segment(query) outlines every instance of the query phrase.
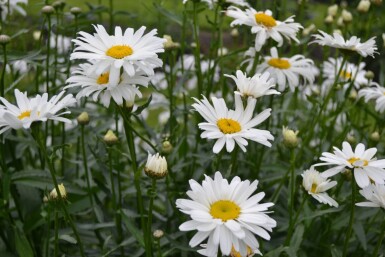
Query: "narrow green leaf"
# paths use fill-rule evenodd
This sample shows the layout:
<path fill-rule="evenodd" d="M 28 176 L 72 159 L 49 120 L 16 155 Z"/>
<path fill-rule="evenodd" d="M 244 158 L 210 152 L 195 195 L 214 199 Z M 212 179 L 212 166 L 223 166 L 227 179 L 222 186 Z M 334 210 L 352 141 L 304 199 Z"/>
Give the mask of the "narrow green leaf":
<path fill-rule="evenodd" d="M 33 257 L 34 255 L 32 248 L 29 243 L 22 229 L 15 226 L 14 228 L 15 240 L 16 250 L 19 255 L 19 256 L 26 257 Z"/>

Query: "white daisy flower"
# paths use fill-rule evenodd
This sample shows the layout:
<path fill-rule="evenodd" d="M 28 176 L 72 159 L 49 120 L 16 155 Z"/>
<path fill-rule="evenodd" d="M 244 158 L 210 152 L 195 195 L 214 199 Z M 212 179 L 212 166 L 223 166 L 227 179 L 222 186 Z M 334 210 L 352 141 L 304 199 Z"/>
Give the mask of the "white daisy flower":
<path fill-rule="evenodd" d="M 304 178 L 302 184 L 305 189 L 308 193 L 310 195 L 319 202 L 322 203 L 327 204 L 331 206 L 338 207 L 338 203 L 326 193 L 326 191 L 338 184 L 337 183 L 336 181 L 332 181 L 323 177 L 318 171 L 313 168 L 315 167 L 312 167 L 308 170 L 304 171 L 304 173 L 300 175 Z"/>
<path fill-rule="evenodd" d="M 220 249 L 223 255 L 230 255 L 232 247 L 243 256 L 247 255 L 247 247 L 254 249 L 259 249 L 259 244 L 254 234 L 267 240 L 270 240 L 270 236 L 267 231 L 271 232 L 272 228 L 276 227 L 276 221 L 267 215 L 268 208 L 274 205 L 273 203 L 259 203 L 266 194 L 262 192 L 250 197 L 257 188 L 258 184 L 257 180 L 251 183 L 249 180 L 241 181 L 239 177 L 234 177 L 230 183 L 222 177 L 221 172 L 216 172 L 214 180 L 207 176 L 201 185 L 193 179 L 189 181 L 191 189 L 186 194 L 192 199 L 177 199 L 176 204 L 182 213 L 189 214 L 192 219 L 179 226 L 180 231 L 186 231 L 199 230 L 190 241 L 190 246 L 195 247 L 208 238 L 205 254 L 212 256 Z"/>
<path fill-rule="evenodd" d="M 369 87 L 361 89 L 358 93 L 359 98 L 364 97 L 366 103 L 370 100 L 375 100 L 376 104 L 375 106 L 375 110 L 382 113 L 385 109 L 385 88 L 380 86 L 376 82 L 371 84 L 375 86 L 373 87 Z"/>
<path fill-rule="evenodd" d="M 305 58 L 303 55 L 295 55 L 289 58 L 283 57 L 279 58 L 277 48 L 273 47 L 270 51 L 272 55 L 264 57 L 264 62 L 257 67 L 257 73 L 269 72 L 275 80 L 278 85 L 278 91 L 284 91 L 288 83 L 291 91 L 295 91 L 295 88 L 300 85 L 301 77 L 303 81 L 302 85 L 303 84 L 313 84 L 315 77 L 316 73 L 316 69 L 314 69 L 314 62 L 310 59 Z"/>
<path fill-rule="evenodd" d="M 15 11 L 23 16 L 26 16 L 26 12 L 25 11 L 20 5 L 21 4 L 28 4 L 28 0 L 0 0 L 1 19 L 4 21 L 6 18 L 8 14 L 8 2 L 9 4 L 9 9 L 11 16 Z"/>
<path fill-rule="evenodd" d="M 130 76 L 134 76 L 137 71 L 141 71 L 150 76 L 154 75 L 154 68 L 162 66 L 162 61 L 158 58 L 157 53 L 164 52 L 164 43 L 166 39 L 156 37 L 157 30 L 155 29 L 144 35 L 146 27 L 142 26 L 135 34 L 133 28 L 127 28 L 123 34 L 121 27 L 115 26 L 115 35 L 110 36 L 102 25 L 95 26 L 96 33 L 94 35 L 84 32 L 79 32 L 80 36 L 72 41 L 76 44 L 76 47 L 71 55 L 71 60 L 78 59 L 94 60 L 96 61 L 92 67 L 92 71 L 98 74 L 109 72 L 111 82 L 116 85 L 119 81 L 121 67 Z"/>
<path fill-rule="evenodd" d="M 232 4 L 244 7 L 249 7 L 250 5 L 246 2 L 248 1 L 242 0 L 225 0 L 224 2 L 231 4 Z M 214 4 L 217 4 L 218 2 L 218 0 L 203 0 L 201 1 L 207 3 L 210 9 L 213 9 Z M 183 0 L 183 4 L 186 4 L 188 0 Z"/>
<path fill-rule="evenodd" d="M 349 40 L 345 40 L 341 34 L 334 32 L 333 36 L 326 33 L 320 30 L 319 29 L 319 34 L 312 36 L 316 39 L 308 44 L 315 43 L 324 46 L 329 46 L 331 47 L 349 51 L 356 52 L 364 57 L 371 56 L 374 58 L 374 53 L 376 53 L 377 48 L 376 44 L 375 37 L 370 38 L 367 42 L 361 43 L 361 39 L 353 35 Z"/>
<path fill-rule="evenodd" d="M 207 244 L 201 244 L 200 246 L 204 249 L 198 250 L 198 254 L 199 253 L 202 255 L 210 257 L 217 257 L 218 255 L 217 251 L 216 253 L 212 255 L 208 255 L 207 246 Z M 245 257 L 252 257 L 256 255 L 256 254 L 261 255 L 263 255 L 262 254 L 259 249 L 254 249 L 254 250 L 247 246 L 247 250 L 246 255 L 242 256 Z M 241 253 L 235 249 L 233 245 L 229 256 L 232 257 L 242 257 Z"/>
<path fill-rule="evenodd" d="M 366 207 L 379 207 L 385 209 L 385 185 L 379 184 L 370 184 L 370 185 L 366 187 L 359 191 L 361 195 L 365 197 L 368 201 L 369 202 L 364 202 L 356 203 L 357 206 Z"/>
<path fill-rule="evenodd" d="M 226 74 L 224 75 L 231 78 L 235 81 L 238 91 L 235 91 L 235 93 L 247 98 L 247 97 L 258 98 L 265 95 L 279 94 L 281 93 L 271 88 L 275 86 L 274 79 L 270 78 L 270 72 L 264 72 L 263 74 L 257 73 L 252 78 L 246 76 L 248 75 L 240 70 L 236 71 L 236 76 Z"/>
<path fill-rule="evenodd" d="M 215 139 L 217 140 L 213 148 L 213 153 L 219 153 L 226 144 L 226 148 L 227 152 L 232 152 L 235 146 L 235 142 L 245 153 L 248 143 L 247 139 L 260 143 L 269 147 L 271 147 L 269 140 L 273 140 L 274 138 L 268 130 L 262 130 L 253 128 L 264 121 L 271 115 L 271 108 L 265 110 L 253 118 L 252 118 L 256 103 L 256 100 L 252 98 L 247 98 L 247 105 L 245 110 L 242 101 L 241 96 L 236 94 L 235 97 L 235 110 L 229 110 L 223 98 L 212 97 L 213 106 L 210 103 L 205 96 L 203 100 L 193 99 L 197 102 L 192 105 L 207 122 L 198 123 L 199 128 L 205 131 L 201 135 L 202 138 Z"/>
<path fill-rule="evenodd" d="M 348 142 L 343 142 L 343 146 L 341 150 L 334 146 L 334 153 L 324 152 L 319 159 L 325 163 L 319 163 L 314 166 L 332 165 L 336 165 L 336 167 L 331 168 L 323 172 L 322 175 L 323 177 L 327 178 L 341 172 L 346 168 L 353 169 L 355 179 L 359 187 L 363 188 L 369 185 L 371 180 L 379 184 L 385 184 L 385 160 L 377 160 L 374 156 L 378 150 L 375 148 L 370 148 L 365 151 L 365 146 L 361 143 L 357 144 L 354 153 L 351 146 Z"/>
<path fill-rule="evenodd" d="M 49 119 L 64 122 L 72 122 L 69 120 L 60 116 L 71 112 L 66 111 L 59 113 L 61 110 L 73 105 L 77 102 L 71 94 L 67 95 L 63 98 L 65 91 L 63 91 L 57 95 L 54 96 L 48 101 L 48 94 L 38 95 L 31 99 L 27 97 L 27 93 L 22 93 L 17 89 L 14 90 L 17 106 L 10 103 L 4 98 L 0 96 L 0 101 L 4 104 L 0 106 L 0 134 L 10 129 L 18 129 L 22 128 L 26 129 L 30 128 L 31 124 L 36 121 L 46 121 Z"/>
<path fill-rule="evenodd" d="M 258 12 L 252 8 L 247 9 L 244 11 L 236 7 L 232 6 L 226 11 L 226 15 L 236 19 L 229 25 L 233 26 L 238 25 L 244 25 L 251 26 L 251 33 L 256 34 L 255 45 L 255 49 L 259 52 L 264 44 L 265 44 L 267 39 L 271 38 L 278 43 L 278 47 L 282 46 L 284 39 L 285 38 L 290 41 L 291 39 L 298 43 L 300 43 L 296 37 L 297 32 L 303 27 L 298 23 L 294 23 L 293 15 L 284 21 L 279 21 L 272 17 L 272 13 L 269 9 L 264 12 L 260 11 Z"/>
<path fill-rule="evenodd" d="M 358 67 L 354 64 L 346 62 L 339 75 L 337 83 L 341 84 L 346 90 L 352 82 L 356 89 L 358 89 L 363 85 L 367 85 L 368 81 L 365 77 L 366 69 L 364 71 L 365 63 L 361 62 Z M 323 90 L 322 94 L 327 93 L 332 85 L 333 85 L 337 75 L 341 67 L 343 61 L 342 57 L 336 59 L 331 57 L 327 59 L 329 60 L 323 63 L 323 73 L 324 81 L 322 85 L 323 86 Z"/>
<path fill-rule="evenodd" d="M 141 97 L 141 93 L 135 85 L 147 86 L 150 79 L 142 74 L 138 73 L 131 77 L 124 73 L 121 75 L 120 80 L 115 84 L 111 82 L 109 71 L 99 74 L 96 71 L 92 69 L 92 63 L 79 64 L 79 69 L 75 70 L 72 75 L 67 81 L 69 85 L 64 88 L 66 89 L 72 87 L 80 87 L 83 89 L 77 94 L 76 98 L 87 97 L 91 96 L 95 102 L 99 97 L 104 106 L 108 107 L 110 103 L 111 97 L 118 105 L 122 105 L 124 100 L 129 103 L 134 103 L 135 97 L 137 95 Z"/>

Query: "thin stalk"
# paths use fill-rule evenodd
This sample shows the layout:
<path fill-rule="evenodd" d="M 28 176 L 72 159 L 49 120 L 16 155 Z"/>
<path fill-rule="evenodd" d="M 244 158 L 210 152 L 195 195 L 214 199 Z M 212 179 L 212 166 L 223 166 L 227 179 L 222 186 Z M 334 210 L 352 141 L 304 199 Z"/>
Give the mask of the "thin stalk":
<path fill-rule="evenodd" d="M 156 179 L 153 178 L 152 181 L 152 188 L 150 194 L 151 194 L 150 197 L 149 209 L 148 216 L 147 228 L 148 242 L 148 249 L 146 249 L 146 256 L 151 257 L 153 256 L 152 251 L 152 236 L 151 238 L 152 232 L 152 222 L 153 212 L 152 214 L 153 208 L 153 203 L 156 196 Z"/>
<path fill-rule="evenodd" d="M 7 61 L 7 55 L 6 48 L 6 44 L 2 44 L 3 46 L 3 64 L 1 76 L 1 97 L 4 97 L 5 93 L 5 76 Z"/>
<path fill-rule="evenodd" d="M 375 257 L 379 256 L 378 253 L 381 248 L 383 239 L 385 238 L 385 220 L 384 218 L 382 225 L 380 235 L 375 249 L 372 256 Z"/>
<path fill-rule="evenodd" d="M 60 192 L 56 176 L 53 163 L 48 154 L 47 151 L 44 138 L 42 137 L 41 128 L 39 125 L 33 125 L 32 128 L 32 134 L 41 151 L 43 157 L 44 155 L 46 160 L 48 164 L 49 169 L 55 188 L 56 192 L 57 192 L 60 204 L 64 213 L 64 215 L 66 219 L 69 223 L 72 229 L 79 246 L 79 250 L 82 257 L 86 257 L 83 249 L 83 245 L 80 239 L 80 237 L 77 230 L 67 209 L 64 201 Z"/>
<path fill-rule="evenodd" d="M 197 8 L 197 4 L 194 0 L 193 5 L 193 32 L 195 43 L 194 55 L 195 59 L 195 67 L 197 75 L 198 91 L 198 97 L 200 97 L 203 91 L 202 90 L 203 80 L 201 67 L 200 48 L 199 30 L 198 17 Z"/>
<path fill-rule="evenodd" d="M 231 168 L 230 175 L 233 176 L 234 176 L 238 166 L 238 160 L 237 162 L 238 153 L 238 149 L 240 148 L 236 147 L 235 148 L 232 153 L 231 162 Z"/>
<path fill-rule="evenodd" d="M 291 155 L 290 160 L 290 193 L 289 212 L 289 218 L 290 216 L 289 223 L 289 227 L 292 227 L 293 225 L 294 204 L 295 200 L 295 187 L 296 181 L 295 172 L 295 163 L 296 155 L 294 149 L 291 149 L 290 151 Z"/>
<path fill-rule="evenodd" d="M 158 239 L 160 238 L 156 239 L 157 251 L 157 257 L 162 257 L 161 247 L 160 243 L 160 239 Z"/>
<path fill-rule="evenodd" d="M 110 25 L 109 23 L 110 33 L 114 32 L 113 31 L 114 18 L 113 11 L 113 0 L 109 0 L 109 11 Z"/>
<path fill-rule="evenodd" d="M 51 28 L 51 19 L 50 15 L 47 15 L 47 22 L 48 26 L 47 37 L 47 41 L 46 58 L 46 92 L 49 93 L 49 68 L 50 50 L 50 46 Z"/>
<path fill-rule="evenodd" d="M 58 219 L 59 221 L 58 215 L 58 211 L 56 210 L 54 210 L 55 214 L 54 215 L 54 234 L 55 232 L 54 237 L 54 256 L 57 257 L 58 255 L 58 234 L 59 234 L 58 230 L 59 224 Z"/>
<path fill-rule="evenodd" d="M 351 236 L 353 223 L 354 222 L 355 206 L 356 185 L 355 179 L 353 173 L 353 177 L 351 182 L 352 186 L 352 199 L 351 210 L 348 228 L 346 234 L 343 251 L 343 255 L 341 256 L 345 257 L 347 256 L 347 252 L 349 240 Z"/>
<path fill-rule="evenodd" d="M 290 243 L 291 237 L 294 231 L 295 226 L 298 219 L 300 213 L 301 213 L 306 202 L 308 197 L 308 196 L 307 192 L 302 199 L 301 205 L 300 206 L 291 225 L 289 226 L 288 230 L 288 234 L 285 241 L 285 245 L 288 245 Z"/>

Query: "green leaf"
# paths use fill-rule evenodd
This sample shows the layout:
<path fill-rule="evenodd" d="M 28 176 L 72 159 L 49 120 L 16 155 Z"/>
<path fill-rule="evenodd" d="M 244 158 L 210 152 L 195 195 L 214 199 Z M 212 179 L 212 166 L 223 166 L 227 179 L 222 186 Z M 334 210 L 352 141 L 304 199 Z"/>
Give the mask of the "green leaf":
<path fill-rule="evenodd" d="M 368 249 L 367 248 L 367 245 L 365 232 L 361 222 L 357 221 L 353 224 L 353 227 L 354 231 L 358 238 L 364 250 Z"/>
<path fill-rule="evenodd" d="M 126 215 L 125 210 L 121 210 L 121 213 L 122 219 L 125 225 L 128 230 L 140 244 L 143 248 L 144 246 L 144 240 L 141 232 L 135 225 L 131 218 L 129 218 L 127 214 Z"/>
<path fill-rule="evenodd" d="M 341 251 L 334 245 L 331 245 L 331 253 L 332 257 L 341 257 L 342 255 Z"/>
<path fill-rule="evenodd" d="M 59 238 L 60 239 L 72 244 L 76 244 L 77 242 L 78 241 L 74 238 L 70 236 L 65 234 L 66 235 L 60 235 Z"/>
<path fill-rule="evenodd" d="M 168 18 L 176 23 L 181 26 L 183 25 L 183 18 L 180 16 L 165 9 L 157 3 L 154 3 L 154 6 L 157 10 L 159 12 L 164 16 L 167 18 Z"/>
<path fill-rule="evenodd" d="M 136 115 L 139 115 L 143 110 L 147 108 L 152 100 L 152 95 L 150 95 L 150 96 L 146 103 L 138 107 L 135 112 L 132 112 Z"/>
<path fill-rule="evenodd" d="M 286 251 L 290 248 L 288 247 L 281 246 L 269 252 L 265 255 L 263 256 L 268 257 L 278 257 L 282 254 L 281 253 Z"/>
<path fill-rule="evenodd" d="M 304 227 L 301 223 L 296 229 L 290 242 L 290 249 L 289 247 L 286 251 L 289 256 L 294 257 L 298 256 L 297 253 L 302 242 L 303 238 L 304 231 Z"/>
<path fill-rule="evenodd" d="M 33 257 L 34 255 L 32 248 L 29 243 L 24 233 L 20 227 L 14 226 L 15 241 L 16 249 L 16 250 L 19 255 L 19 256 L 26 257 Z"/>

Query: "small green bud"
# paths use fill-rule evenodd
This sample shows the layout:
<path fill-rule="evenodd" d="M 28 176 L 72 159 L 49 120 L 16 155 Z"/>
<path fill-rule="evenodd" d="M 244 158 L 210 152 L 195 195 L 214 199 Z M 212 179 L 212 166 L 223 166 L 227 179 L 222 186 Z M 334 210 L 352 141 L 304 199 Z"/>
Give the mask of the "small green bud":
<path fill-rule="evenodd" d="M 108 130 L 103 139 L 106 144 L 111 146 L 112 145 L 116 144 L 119 140 L 115 134 L 112 130 Z"/>
<path fill-rule="evenodd" d="M 77 118 L 78 123 L 81 125 L 87 125 L 89 122 L 90 121 L 89 116 L 87 112 L 82 112 Z"/>

